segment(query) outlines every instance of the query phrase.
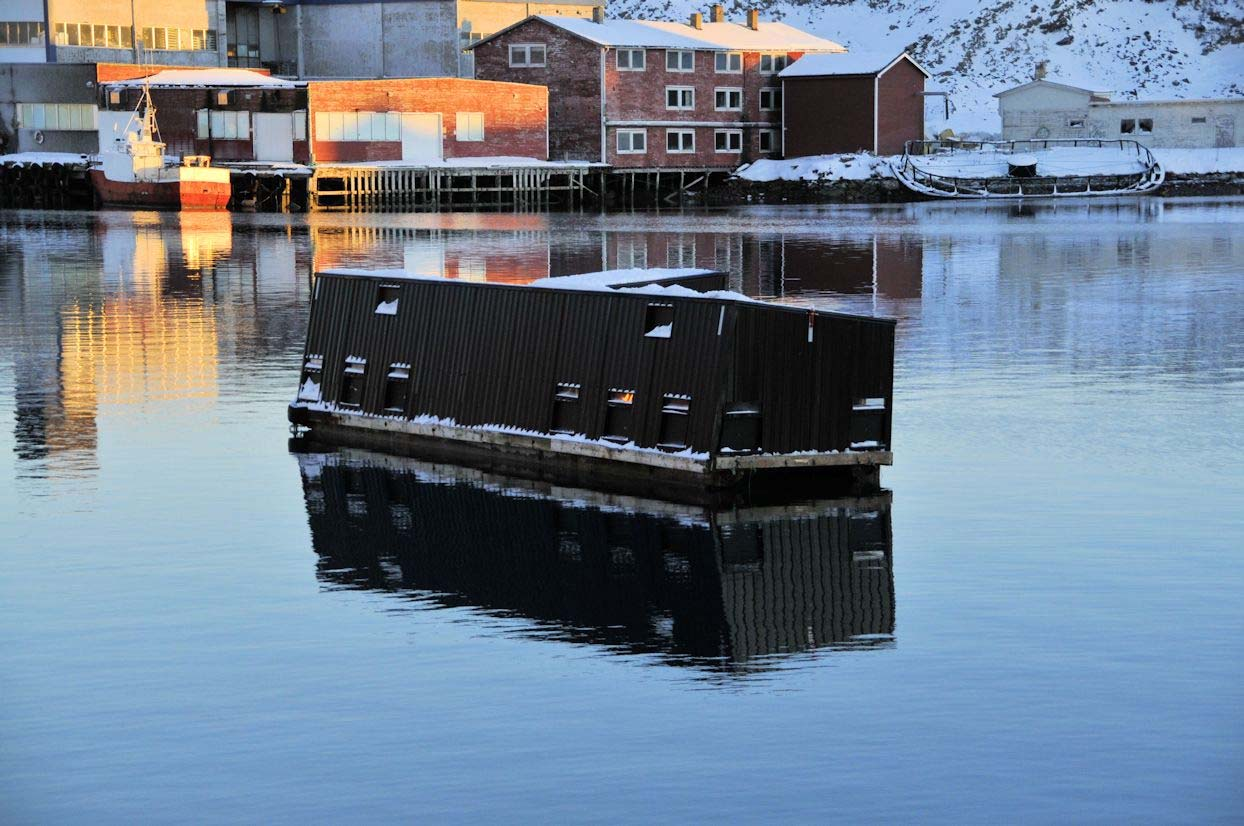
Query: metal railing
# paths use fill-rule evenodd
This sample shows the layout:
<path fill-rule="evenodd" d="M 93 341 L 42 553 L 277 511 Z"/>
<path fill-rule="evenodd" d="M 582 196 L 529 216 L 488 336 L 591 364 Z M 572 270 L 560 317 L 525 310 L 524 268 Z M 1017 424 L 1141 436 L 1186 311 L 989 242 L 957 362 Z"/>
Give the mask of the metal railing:
<path fill-rule="evenodd" d="M 1132 139 L 1023 139 L 1007 141 L 965 141 L 925 140 L 907 141 L 899 164 L 892 167 L 897 178 L 914 191 L 942 197 L 986 197 L 1059 196 L 1142 192 L 1154 189 L 1164 181 L 1164 170 L 1148 148 Z M 1041 176 L 1023 178 L 944 175 L 919 167 L 912 158 L 959 153 L 986 153 L 1011 154 L 1063 147 L 1068 148 L 1108 148 L 1134 152 L 1144 170 L 1136 173 Z"/>

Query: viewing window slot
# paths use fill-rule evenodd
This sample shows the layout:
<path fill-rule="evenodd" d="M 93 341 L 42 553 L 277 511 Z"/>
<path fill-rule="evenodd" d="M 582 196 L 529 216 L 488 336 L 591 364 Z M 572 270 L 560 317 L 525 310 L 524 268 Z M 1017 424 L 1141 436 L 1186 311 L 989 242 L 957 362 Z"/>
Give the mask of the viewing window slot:
<path fill-rule="evenodd" d="M 365 376 L 366 360 L 355 357 L 347 357 L 343 375 L 341 391 L 339 395 L 339 404 L 348 407 L 359 407 L 362 403 L 365 385 Z"/>
<path fill-rule="evenodd" d="M 674 318 L 674 306 L 670 304 L 648 304 L 646 309 L 644 335 L 651 338 L 671 338 Z"/>
<path fill-rule="evenodd" d="M 322 377 L 323 355 L 308 354 L 305 362 L 297 398 L 300 401 L 322 401 Z"/>
<path fill-rule="evenodd" d="M 723 452 L 745 453 L 755 452 L 761 449 L 761 409 L 759 404 L 750 402 L 727 403 L 723 410 L 723 417 L 720 441 L 720 446 Z"/>
<path fill-rule="evenodd" d="M 633 390 L 610 389 L 608 397 L 603 437 L 612 441 L 627 442 L 632 440 L 632 411 L 635 393 Z"/>
<path fill-rule="evenodd" d="M 678 394 L 666 394 L 663 399 L 659 440 L 658 447 L 669 449 L 683 449 L 687 447 L 689 427 L 690 396 Z"/>
<path fill-rule="evenodd" d="M 378 289 L 377 299 L 376 314 L 392 315 L 396 315 L 400 296 L 400 287 L 396 285 L 380 285 Z"/>
<path fill-rule="evenodd" d="M 404 413 L 408 397 L 410 370 L 410 365 L 406 363 L 392 363 L 386 378 L 384 404 L 385 412 Z"/>
<path fill-rule="evenodd" d="M 579 403 L 581 388 L 579 384 L 569 383 L 557 383 L 555 389 L 552 422 L 549 432 L 565 434 L 572 434 L 580 431 L 580 407 Z"/>

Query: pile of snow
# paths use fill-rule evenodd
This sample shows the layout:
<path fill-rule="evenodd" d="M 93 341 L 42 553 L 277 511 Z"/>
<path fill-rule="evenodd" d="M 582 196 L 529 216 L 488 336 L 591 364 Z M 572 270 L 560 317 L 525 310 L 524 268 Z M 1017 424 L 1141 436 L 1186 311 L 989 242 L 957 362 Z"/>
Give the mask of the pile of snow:
<path fill-rule="evenodd" d="M 1202 148 L 1192 149 L 1172 148 L 1151 150 L 1168 174 L 1244 173 L 1244 147 L 1232 148 Z"/>
<path fill-rule="evenodd" d="M 735 173 L 737 177 L 748 181 L 763 182 L 781 180 L 796 181 L 841 180 L 865 180 L 871 178 L 893 177 L 889 164 L 899 159 L 867 153 L 850 153 L 810 156 L 781 160 L 764 159 L 740 167 Z"/>
<path fill-rule="evenodd" d="M 92 162 L 97 156 L 84 154 L 60 152 L 26 152 L 0 155 L 0 164 L 35 165 L 70 164 L 80 164 Z"/>

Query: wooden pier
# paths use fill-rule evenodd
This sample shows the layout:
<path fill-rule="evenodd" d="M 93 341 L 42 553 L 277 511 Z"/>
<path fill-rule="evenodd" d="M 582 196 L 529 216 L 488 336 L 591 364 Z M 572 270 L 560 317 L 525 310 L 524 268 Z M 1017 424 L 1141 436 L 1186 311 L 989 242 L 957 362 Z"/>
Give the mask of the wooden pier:
<path fill-rule="evenodd" d="M 596 202 L 600 199 L 600 185 L 596 180 L 604 170 L 601 166 L 584 162 L 580 164 L 556 164 L 506 167 L 331 165 L 318 165 L 311 180 L 311 203 L 314 210 L 437 210 L 507 208 L 539 210 L 554 207 L 573 207 Z"/>

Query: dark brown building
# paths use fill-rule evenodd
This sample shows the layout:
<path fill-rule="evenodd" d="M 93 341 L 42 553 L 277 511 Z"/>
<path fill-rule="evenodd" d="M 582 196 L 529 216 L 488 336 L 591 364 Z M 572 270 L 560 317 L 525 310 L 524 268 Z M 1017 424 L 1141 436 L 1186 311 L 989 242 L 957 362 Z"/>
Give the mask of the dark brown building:
<path fill-rule="evenodd" d="M 884 155 L 902 154 L 906 141 L 924 138 L 924 84 L 929 74 L 905 52 L 889 59 L 863 53 L 806 55 L 781 72 L 784 102 L 783 127 L 783 151 L 786 158 L 861 151 Z"/>

